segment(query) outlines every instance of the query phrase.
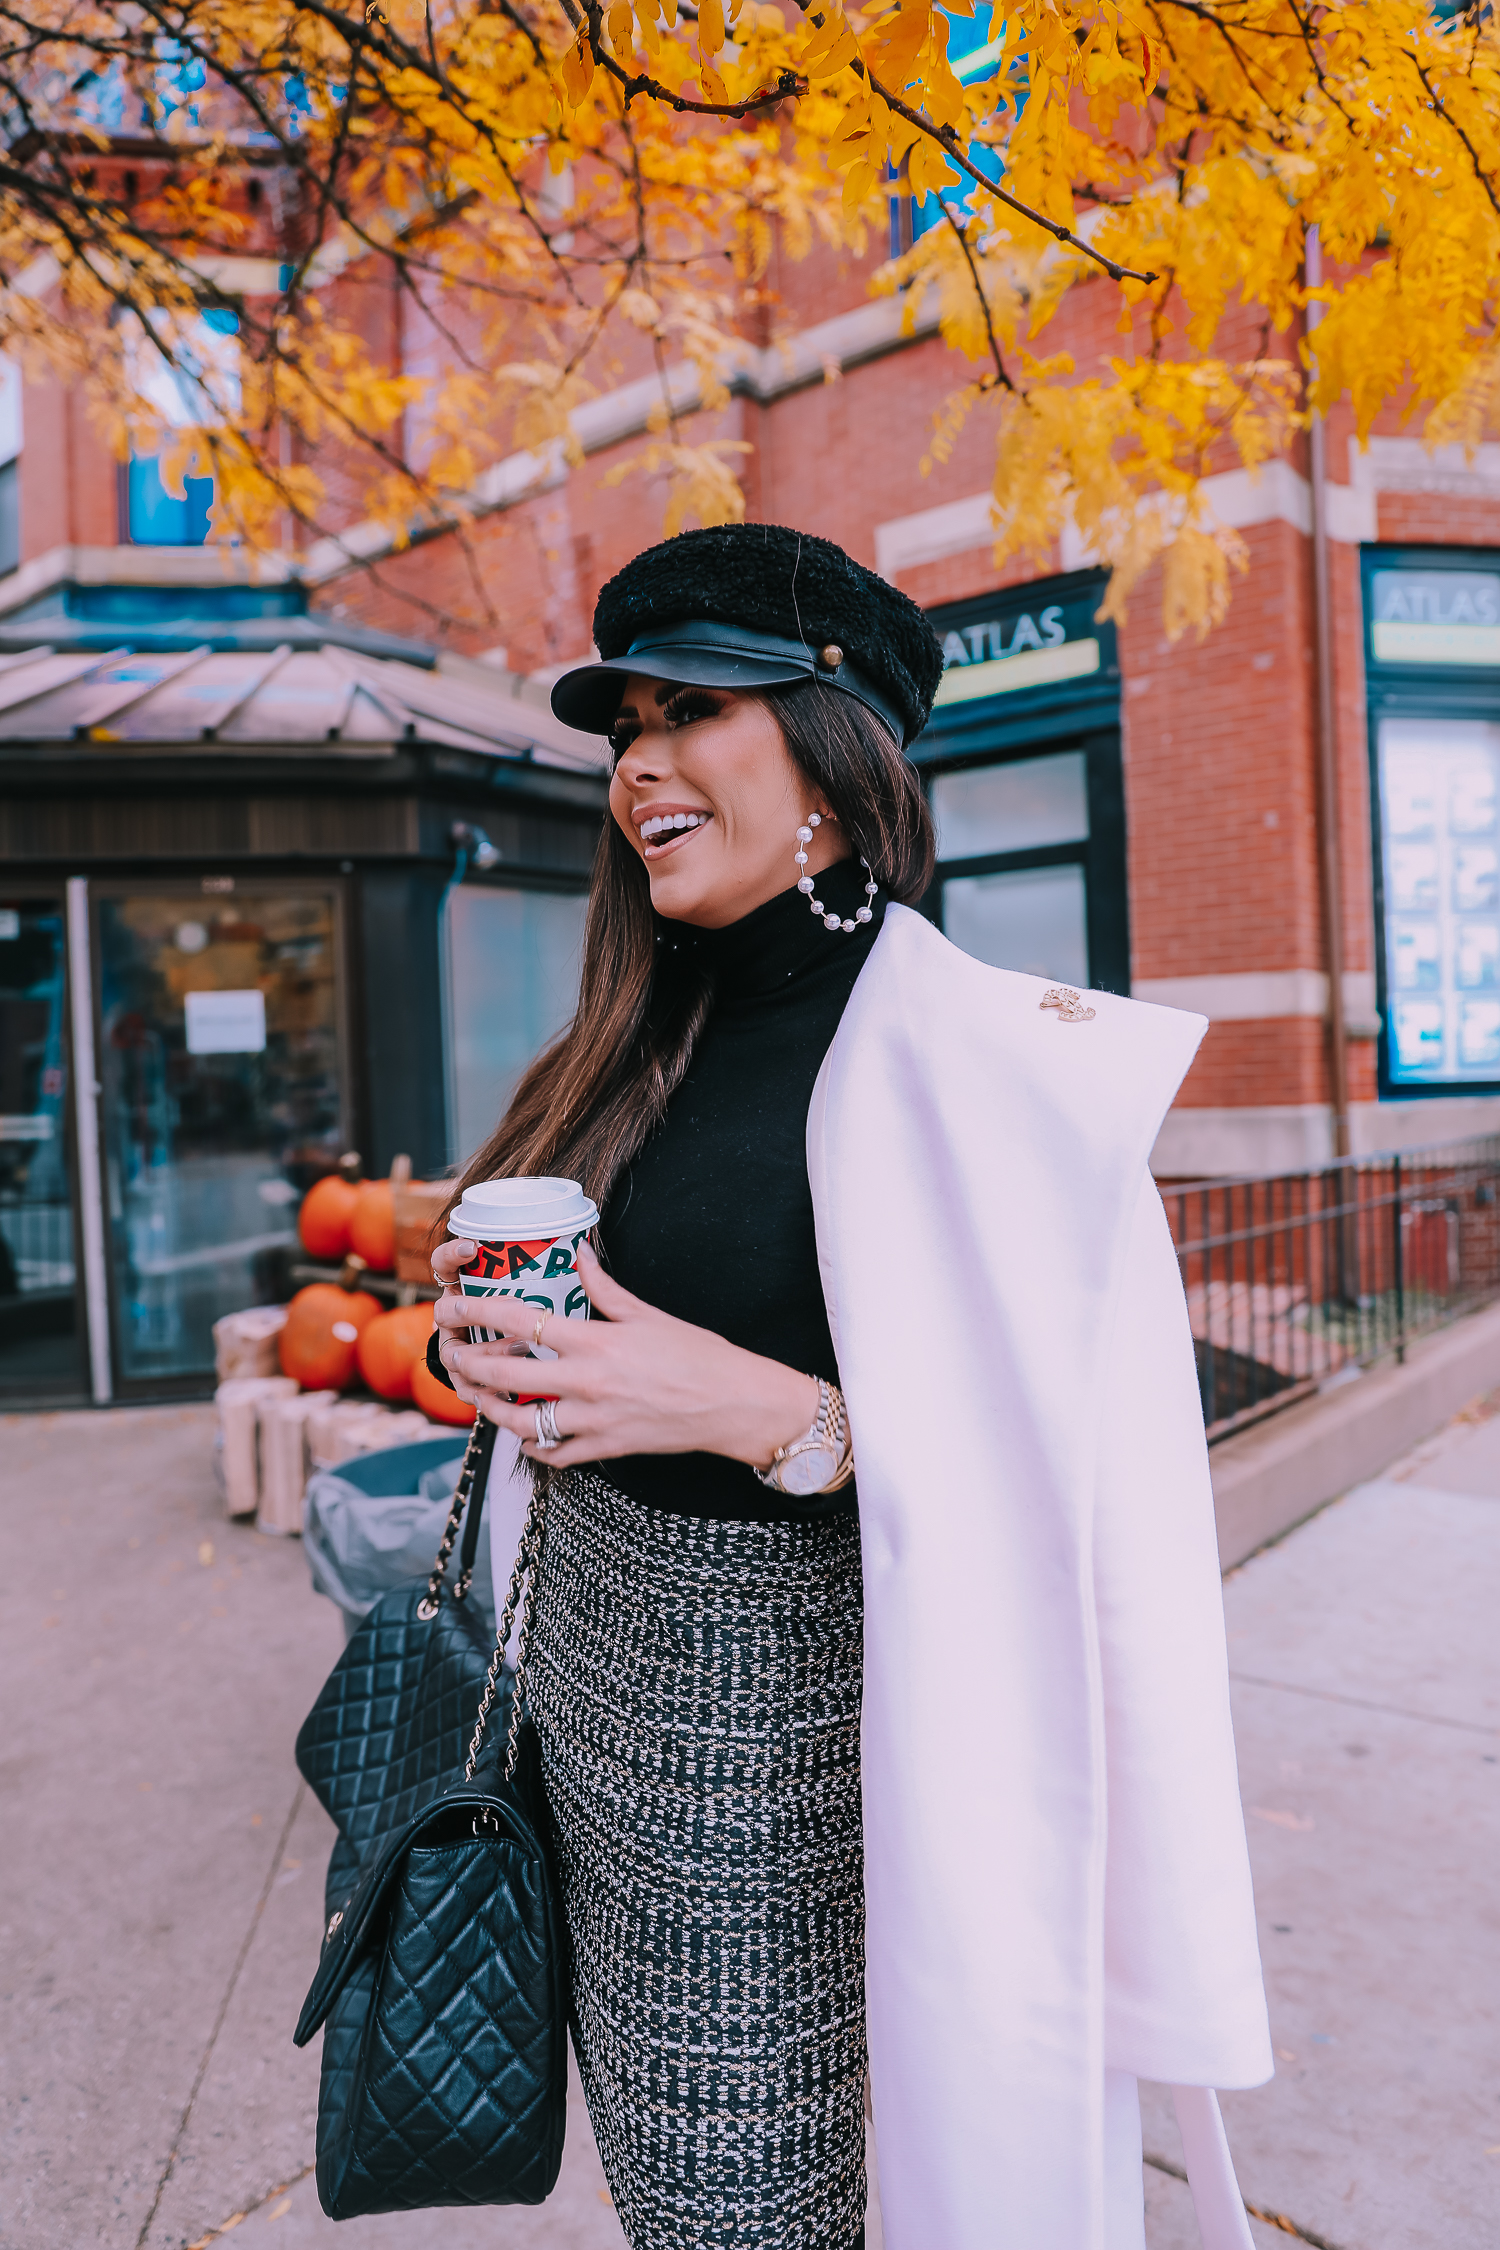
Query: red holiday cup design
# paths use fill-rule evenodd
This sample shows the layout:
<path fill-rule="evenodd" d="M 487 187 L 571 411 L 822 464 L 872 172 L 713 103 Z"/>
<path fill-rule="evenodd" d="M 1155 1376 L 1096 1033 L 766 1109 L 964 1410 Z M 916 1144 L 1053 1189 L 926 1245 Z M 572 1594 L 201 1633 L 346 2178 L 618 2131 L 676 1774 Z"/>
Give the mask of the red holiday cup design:
<path fill-rule="evenodd" d="M 492 1242 L 482 1245 L 476 1258 L 460 1271 L 460 1284 L 465 1297 L 506 1297 L 558 1317 L 587 1318 L 590 1306 L 578 1275 L 577 1246 L 589 1236 L 587 1227 L 574 1235 L 527 1241 Z M 503 1341 L 503 1331 L 472 1326 L 469 1331 L 472 1342 Z M 516 1393 L 517 1403 L 523 1405 L 557 1396 L 549 1393 Z M 532 1345 L 532 1357 L 554 1359 L 558 1354 L 544 1345 Z"/>
<path fill-rule="evenodd" d="M 578 1250 L 597 1222 L 597 1210 L 574 1182 L 516 1179 L 483 1184 L 469 1191 L 449 1220 L 451 1234 L 477 1241 L 477 1253 L 460 1272 L 459 1285 L 466 1298 L 504 1297 L 541 1315 L 572 1319 L 588 1318 L 590 1307 L 578 1271 Z M 504 1341 L 502 1331 L 475 1325 L 468 1332 L 474 1342 Z M 557 1353 L 545 1345 L 527 1347 L 536 1358 L 554 1359 Z M 518 1403 L 531 1403 L 552 1393 L 522 1394 Z M 555 1216 L 565 1223 L 554 1229 L 545 1229 L 545 1219 Z"/>

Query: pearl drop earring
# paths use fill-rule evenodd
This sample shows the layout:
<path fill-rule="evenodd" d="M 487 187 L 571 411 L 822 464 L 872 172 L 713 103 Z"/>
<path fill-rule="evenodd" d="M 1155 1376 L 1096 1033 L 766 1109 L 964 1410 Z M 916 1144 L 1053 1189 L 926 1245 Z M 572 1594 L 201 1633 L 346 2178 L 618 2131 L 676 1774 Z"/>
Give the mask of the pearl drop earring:
<path fill-rule="evenodd" d="M 823 816 L 815 812 L 808 816 L 808 823 L 798 827 L 795 861 L 803 871 L 798 881 L 797 890 L 809 898 L 811 911 L 822 920 L 829 931 L 853 932 L 857 925 L 868 924 L 873 918 L 870 902 L 876 894 L 877 885 L 867 860 L 862 857 L 860 863 L 870 878 L 865 887 L 865 903 L 852 918 L 840 918 L 837 914 L 828 911 L 815 895 L 815 880 L 805 872 L 808 861 L 807 845 L 811 840 L 814 829 L 821 824 Z"/>

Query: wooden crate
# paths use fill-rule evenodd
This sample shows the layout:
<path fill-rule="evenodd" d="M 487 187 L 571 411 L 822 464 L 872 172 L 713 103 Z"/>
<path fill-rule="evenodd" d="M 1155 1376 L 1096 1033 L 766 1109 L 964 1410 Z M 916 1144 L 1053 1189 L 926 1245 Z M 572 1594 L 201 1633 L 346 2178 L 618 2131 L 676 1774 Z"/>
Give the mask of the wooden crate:
<path fill-rule="evenodd" d="M 433 1246 L 446 1237 L 443 1215 L 454 1191 L 452 1181 L 393 1181 L 395 1228 L 395 1277 L 398 1283 L 432 1285 L 431 1254 Z"/>

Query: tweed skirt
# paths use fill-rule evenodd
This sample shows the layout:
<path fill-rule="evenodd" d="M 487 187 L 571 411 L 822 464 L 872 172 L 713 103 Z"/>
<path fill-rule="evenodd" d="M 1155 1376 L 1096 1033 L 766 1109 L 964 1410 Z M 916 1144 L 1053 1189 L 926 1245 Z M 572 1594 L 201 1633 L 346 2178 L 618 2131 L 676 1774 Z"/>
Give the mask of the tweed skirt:
<path fill-rule="evenodd" d="M 848 2250 L 860 2240 L 864 2210 L 864 1909 L 859 1760 L 863 1604 L 857 1521 L 747 1524 L 678 1516 L 639 1505 L 591 1474 L 556 1472 L 550 1481 L 539 1589 L 527 1663 L 529 1704 L 538 1729 L 571 1957 L 573 2037 L 589 2112 L 617 2213 L 632 2250 Z"/>

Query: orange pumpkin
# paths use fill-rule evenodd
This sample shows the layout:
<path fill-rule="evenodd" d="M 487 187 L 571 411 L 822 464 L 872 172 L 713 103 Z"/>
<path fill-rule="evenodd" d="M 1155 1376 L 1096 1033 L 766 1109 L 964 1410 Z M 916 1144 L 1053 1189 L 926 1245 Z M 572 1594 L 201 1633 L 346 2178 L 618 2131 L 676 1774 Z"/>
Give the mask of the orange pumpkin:
<path fill-rule="evenodd" d="M 471 1427 L 475 1413 L 474 1407 L 466 1403 L 431 1373 L 424 1355 L 411 1368 L 411 1397 L 413 1405 L 434 1421 L 455 1426 Z"/>
<path fill-rule="evenodd" d="M 298 1229 L 303 1246 L 310 1256 L 319 1260 L 336 1261 L 342 1259 L 350 1247 L 350 1227 L 359 1190 L 341 1173 L 331 1173 L 315 1182 L 305 1195 L 298 1217 Z"/>
<path fill-rule="evenodd" d="M 385 1312 L 361 1332 L 357 1349 L 359 1371 L 368 1385 L 380 1397 L 395 1401 L 409 1400 L 412 1395 L 412 1367 L 424 1355 L 433 1325 L 433 1307 L 429 1301 Z"/>
<path fill-rule="evenodd" d="M 395 1264 L 395 1217 L 392 1187 L 390 1180 L 365 1181 L 355 1188 L 348 1233 L 348 1245 L 373 1271 L 389 1272 Z"/>
<path fill-rule="evenodd" d="M 287 1319 L 279 1338 L 279 1355 L 283 1372 L 297 1381 L 303 1389 L 343 1389 L 354 1377 L 360 1333 L 380 1316 L 381 1306 L 372 1295 L 325 1282 L 308 1285 L 295 1294 L 287 1308 Z"/>

